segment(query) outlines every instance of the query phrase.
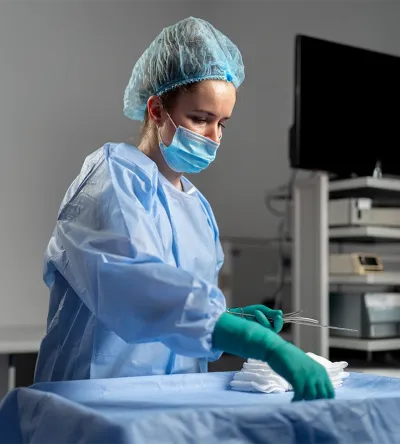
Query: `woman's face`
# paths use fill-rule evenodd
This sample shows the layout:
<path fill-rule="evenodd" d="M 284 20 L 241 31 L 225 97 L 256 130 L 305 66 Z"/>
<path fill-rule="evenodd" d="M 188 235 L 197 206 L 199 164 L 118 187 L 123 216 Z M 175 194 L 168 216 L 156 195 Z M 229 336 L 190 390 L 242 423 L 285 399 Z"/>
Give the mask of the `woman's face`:
<path fill-rule="evenodd" d="M 163 141 L 167 146 L 171 143 L 175 133 L 175 128 L 171 120 L 172 119 L 176 127 L 181 126 L 193 131 L 216 142 L 220 141 L 225 124 L 231 116 L 236 100 L 236 90 L 233 84 L 224 81 L 212 80 L 206 80 L 196 84 L 189 91 L 179 95 L 173 108 L 169 114 L 171 118 L 170 120 L 165 110 L 161 110 L 159 130 Z"/>

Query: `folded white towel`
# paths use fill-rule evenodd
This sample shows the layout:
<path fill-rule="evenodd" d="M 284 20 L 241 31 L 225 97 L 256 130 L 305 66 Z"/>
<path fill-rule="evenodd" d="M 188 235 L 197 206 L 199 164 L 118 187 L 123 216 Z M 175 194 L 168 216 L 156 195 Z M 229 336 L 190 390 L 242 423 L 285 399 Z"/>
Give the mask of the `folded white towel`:
<path fill-rule="evenodd" d="M 236 373 L 230 384 L 232 389 L 236 390 L 252 392 L 275 393 L 281 393 L 292 390 L 291 385 L 283 378 L 273 371 L 267 363 L 249 358 L 243 365 L 242 370 Z M 342 385 L 344 379 L 348 377 L 349 373 L 343 371 L 348 366 L 348 362 L 335 362 L 333 363 L 325 358 L 316 355 L 312 353 L 307 353 L 307 355 L 325 367 L 327 371 L 333 386 L 336 389 Z"/>

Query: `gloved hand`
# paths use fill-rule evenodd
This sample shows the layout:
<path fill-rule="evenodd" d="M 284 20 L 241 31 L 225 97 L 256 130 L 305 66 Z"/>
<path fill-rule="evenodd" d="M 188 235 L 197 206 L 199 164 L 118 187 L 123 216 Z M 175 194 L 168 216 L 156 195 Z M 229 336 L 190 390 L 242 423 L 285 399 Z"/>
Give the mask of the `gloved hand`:
<path fill-rule="evenodd" d="M 242 318 L 228 313 L 223 313 L 217 321 L 212 337 L 213 347 L 217 349 L 246 359 L 251 358 L 267 362 L 273 370 L 289 382 L 292 386 L 295 394 L 293 401 L 334 398 L 335 393 L 327 372 L 325 368 L 296 347 L 285 341 L 273 331 L 262 326 L 256 322 L 249 322 Z"/>
<path fill-rule="evenodd" d="M 293 400 L 294 401 L 334 398 L 334 390 L 332 384 L 325 368 L 308 356 L 301 350 L 292 344 L 285 342 L 274 349 L 270 355 L 267 361 L 271 368 L 291 384 L 295 393 Z"/>
<path fill-rule="evenodd" d="M 240 313 L 255 315 L 255 319 L 253 318 L 244 317 L 245 319 L 258 322 L 258 323 L 267 328 L 271 329 L 277 333 L 281 332 L 283 325 L 283 314 L 281 310 L 273 310 L 269 308 L 264 305 L 253 305 L 240 308 L 230 308 L 229 312 Z M 269 319 L 272 319 L 272 325 Z"/>

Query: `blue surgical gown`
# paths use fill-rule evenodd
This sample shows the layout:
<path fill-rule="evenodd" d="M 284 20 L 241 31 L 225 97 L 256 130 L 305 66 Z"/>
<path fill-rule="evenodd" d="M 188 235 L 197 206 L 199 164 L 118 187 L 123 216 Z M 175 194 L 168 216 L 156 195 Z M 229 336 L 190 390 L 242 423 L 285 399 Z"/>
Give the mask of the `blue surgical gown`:
<path fill-rule="evenodd" d="M 207 361 L 219 359 L 220 352 L 212 348 L 212 334 L 216 321 L 226 309 L 225 299 L 217 284 L 217 278 L 223 259 L 218 230 L 210 205 L 198 190 L 185 178 L 183 183 L 185 192 L 179 191 L 160 174 L 155 163 L 136 148 L 127 144 L 107 144 L 87 158 L 80 173 L 68 190 L 60 208 L 57 223 L 45 255 L 44 280 L 50 291 L 47 331 L 40 348 L 35 377 L 36 381 L 64 380 L 203 372 L 207 370 Z"/>

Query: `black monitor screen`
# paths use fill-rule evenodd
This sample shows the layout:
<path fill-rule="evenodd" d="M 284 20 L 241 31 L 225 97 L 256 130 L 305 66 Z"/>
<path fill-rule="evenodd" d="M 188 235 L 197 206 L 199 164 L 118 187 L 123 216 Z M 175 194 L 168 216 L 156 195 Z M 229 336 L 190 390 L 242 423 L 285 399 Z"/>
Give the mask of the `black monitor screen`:
<path fill-rule="evenodd" d="M 340 177 L 356 176 L 371 176 L 377 161 L 380 161 L 383 175 L 400 175 L 400 163 L 398 154 L 400 150 L 399 114 L 400 96 L 400 57 L 393 56 L 304 36 L 296 36 L 295 85 L 295 100 L 294 123 L 291 132 L 290 163 L 293 168 L 328 171 Z"/>

